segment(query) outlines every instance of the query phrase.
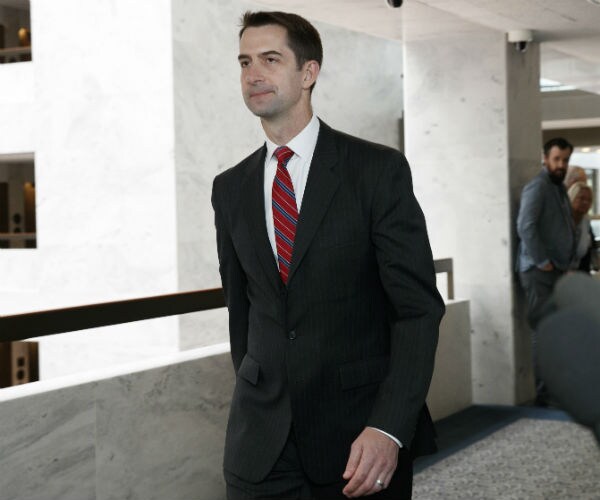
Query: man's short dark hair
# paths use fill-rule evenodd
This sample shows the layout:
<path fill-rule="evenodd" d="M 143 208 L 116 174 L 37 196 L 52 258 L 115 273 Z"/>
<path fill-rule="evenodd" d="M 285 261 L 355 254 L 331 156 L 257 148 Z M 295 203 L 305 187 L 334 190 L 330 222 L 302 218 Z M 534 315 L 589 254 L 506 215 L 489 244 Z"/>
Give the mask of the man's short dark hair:
<path fill-rule="evenodd" d="M 547 156 L 552 148 L 555 146 L 562 150 L 569 149 L 572 153 L 573 149 L 573 145 L 563 138 L 554 138 L 546 142 L 543 149 L 545 157 Z"/>
<path fill-rule="evenodd" d="M 256 12 L 246 11 L 241 20 L 241 29 L 239 33 L 240 39 L 246 29 L 250 27 L 260 27 L 268 25 L 277 25 L 283 27 L 287 33 L 287 43 L 295 56 L 298 69 L 301 69 L 305 62 L 315 59 L 321 67 L 323 56 L 323 49 L 319 33 L 311 23 L 302 17 L 295 14 L 276 11 L 271 12 L 265 11 L 260 11 Z"/>

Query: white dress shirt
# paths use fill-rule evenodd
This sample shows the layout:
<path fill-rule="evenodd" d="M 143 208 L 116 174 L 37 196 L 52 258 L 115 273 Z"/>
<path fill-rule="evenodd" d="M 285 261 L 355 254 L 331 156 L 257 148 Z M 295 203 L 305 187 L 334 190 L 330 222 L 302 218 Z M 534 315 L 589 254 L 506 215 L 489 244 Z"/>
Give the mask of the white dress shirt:
<path fill-rule="evenodd" d="M 320 123 L 315 114 L 303 130 L 286 144 L 294 153 L 287 164 L 287 169 L 290 175 L 295 194 L 297 209 L 300 215 L 302 201 L 314 152 L 316 145 L 320 127 Z M 266 223 L 268 236 L 276 262 L 278 263 L 272 207 L 272 189 L 277 167 L 277 160 L 274 154 L 275 150 L 282 145 L 274 144 L 267 136 L 266 141 L 267 152 L 265 160 L 264 183 L 264 196 Z M 393 436 L 379 429 L 371 427 L 392 439 L 398 446 L 402 447 L 400 441 Z"/>
<path fill-rule="evenodd" d="M 295 195 L 298 213 L 300 213 L 302 200 L 306 185 L 309 171 L 317 140 L 320 127 L 320 122 L 314 113 L 311 120 L 303 130 L 286 144 L 294 153 L 287 164 L 287 169 L 290 175 Z M 265 214 L 267 231 L 274 255 L 277 261 L 277 255 L 272 206 L 272 189 L 277 167 L 277 160 L 273 152 L 280 146 L 266 138 L 266 144 L 267 150 L 265 162 L 264 183 Z"/>

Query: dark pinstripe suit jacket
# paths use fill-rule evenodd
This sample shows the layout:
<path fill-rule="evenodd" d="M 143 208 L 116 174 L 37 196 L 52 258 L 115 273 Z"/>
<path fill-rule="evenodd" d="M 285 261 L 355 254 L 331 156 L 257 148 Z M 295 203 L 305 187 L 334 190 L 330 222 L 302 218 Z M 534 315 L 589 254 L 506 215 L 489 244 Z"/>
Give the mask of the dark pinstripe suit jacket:
<path fill-rule="evenodd" d="M 394 435 L 416 455 L 434 450 L 433 429 L 424 402 L 432 374 L 439 324 L 445 308 L 436 288 L 434 268 L 423 215 L 413 193 L 409 167 L 401 152 L 343 134 L 322 123 L 303 198 L 287 289 L 281 282 L 265 226 L 263 174 L 266 148 L 262 147 L 239 164 L 216 177 L 212 197 L 215 214 L 220 271 L 228 309 L 232 360 L 237 376 L 226 436 L 224 468 L 249 482 L 261 481 L 274 465 L 293 424 L 305 473 L 316 483 L 340 481 L 352 442 L 368 424 Z"/>

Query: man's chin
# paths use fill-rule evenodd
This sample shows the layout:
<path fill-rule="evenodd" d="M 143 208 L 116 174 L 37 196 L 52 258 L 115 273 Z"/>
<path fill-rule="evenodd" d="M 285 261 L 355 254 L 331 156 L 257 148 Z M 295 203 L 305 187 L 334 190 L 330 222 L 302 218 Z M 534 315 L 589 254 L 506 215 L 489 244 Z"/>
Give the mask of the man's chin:
<path fill-rule="evenodd" d="M 557 184 L 559 184 L 563 182 L 565 178 L 566 174 L 566 171 L 562 172 L 552 172 L 550 175 L 551 179 Z"/>
<path fill-rule="evenodd" d="M 273 111 L 269 109 L 263 108 L 260 107 L 247 105 L 248 109 L 256 116 L 260 118 L 268 118 L 274 115 Z"/>

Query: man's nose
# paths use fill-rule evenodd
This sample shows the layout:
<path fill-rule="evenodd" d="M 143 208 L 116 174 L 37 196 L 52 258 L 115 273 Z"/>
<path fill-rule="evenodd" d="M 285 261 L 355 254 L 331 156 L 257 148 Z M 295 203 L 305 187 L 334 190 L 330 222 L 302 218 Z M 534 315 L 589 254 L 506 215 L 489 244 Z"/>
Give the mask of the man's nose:
<path fill-rule="evenodd" d="M 245 69 L 245 81 L 250 84 L 254 84 L 263 80 L 263 77 L 261 72 L 254 66 L 250 66 Z"/>

